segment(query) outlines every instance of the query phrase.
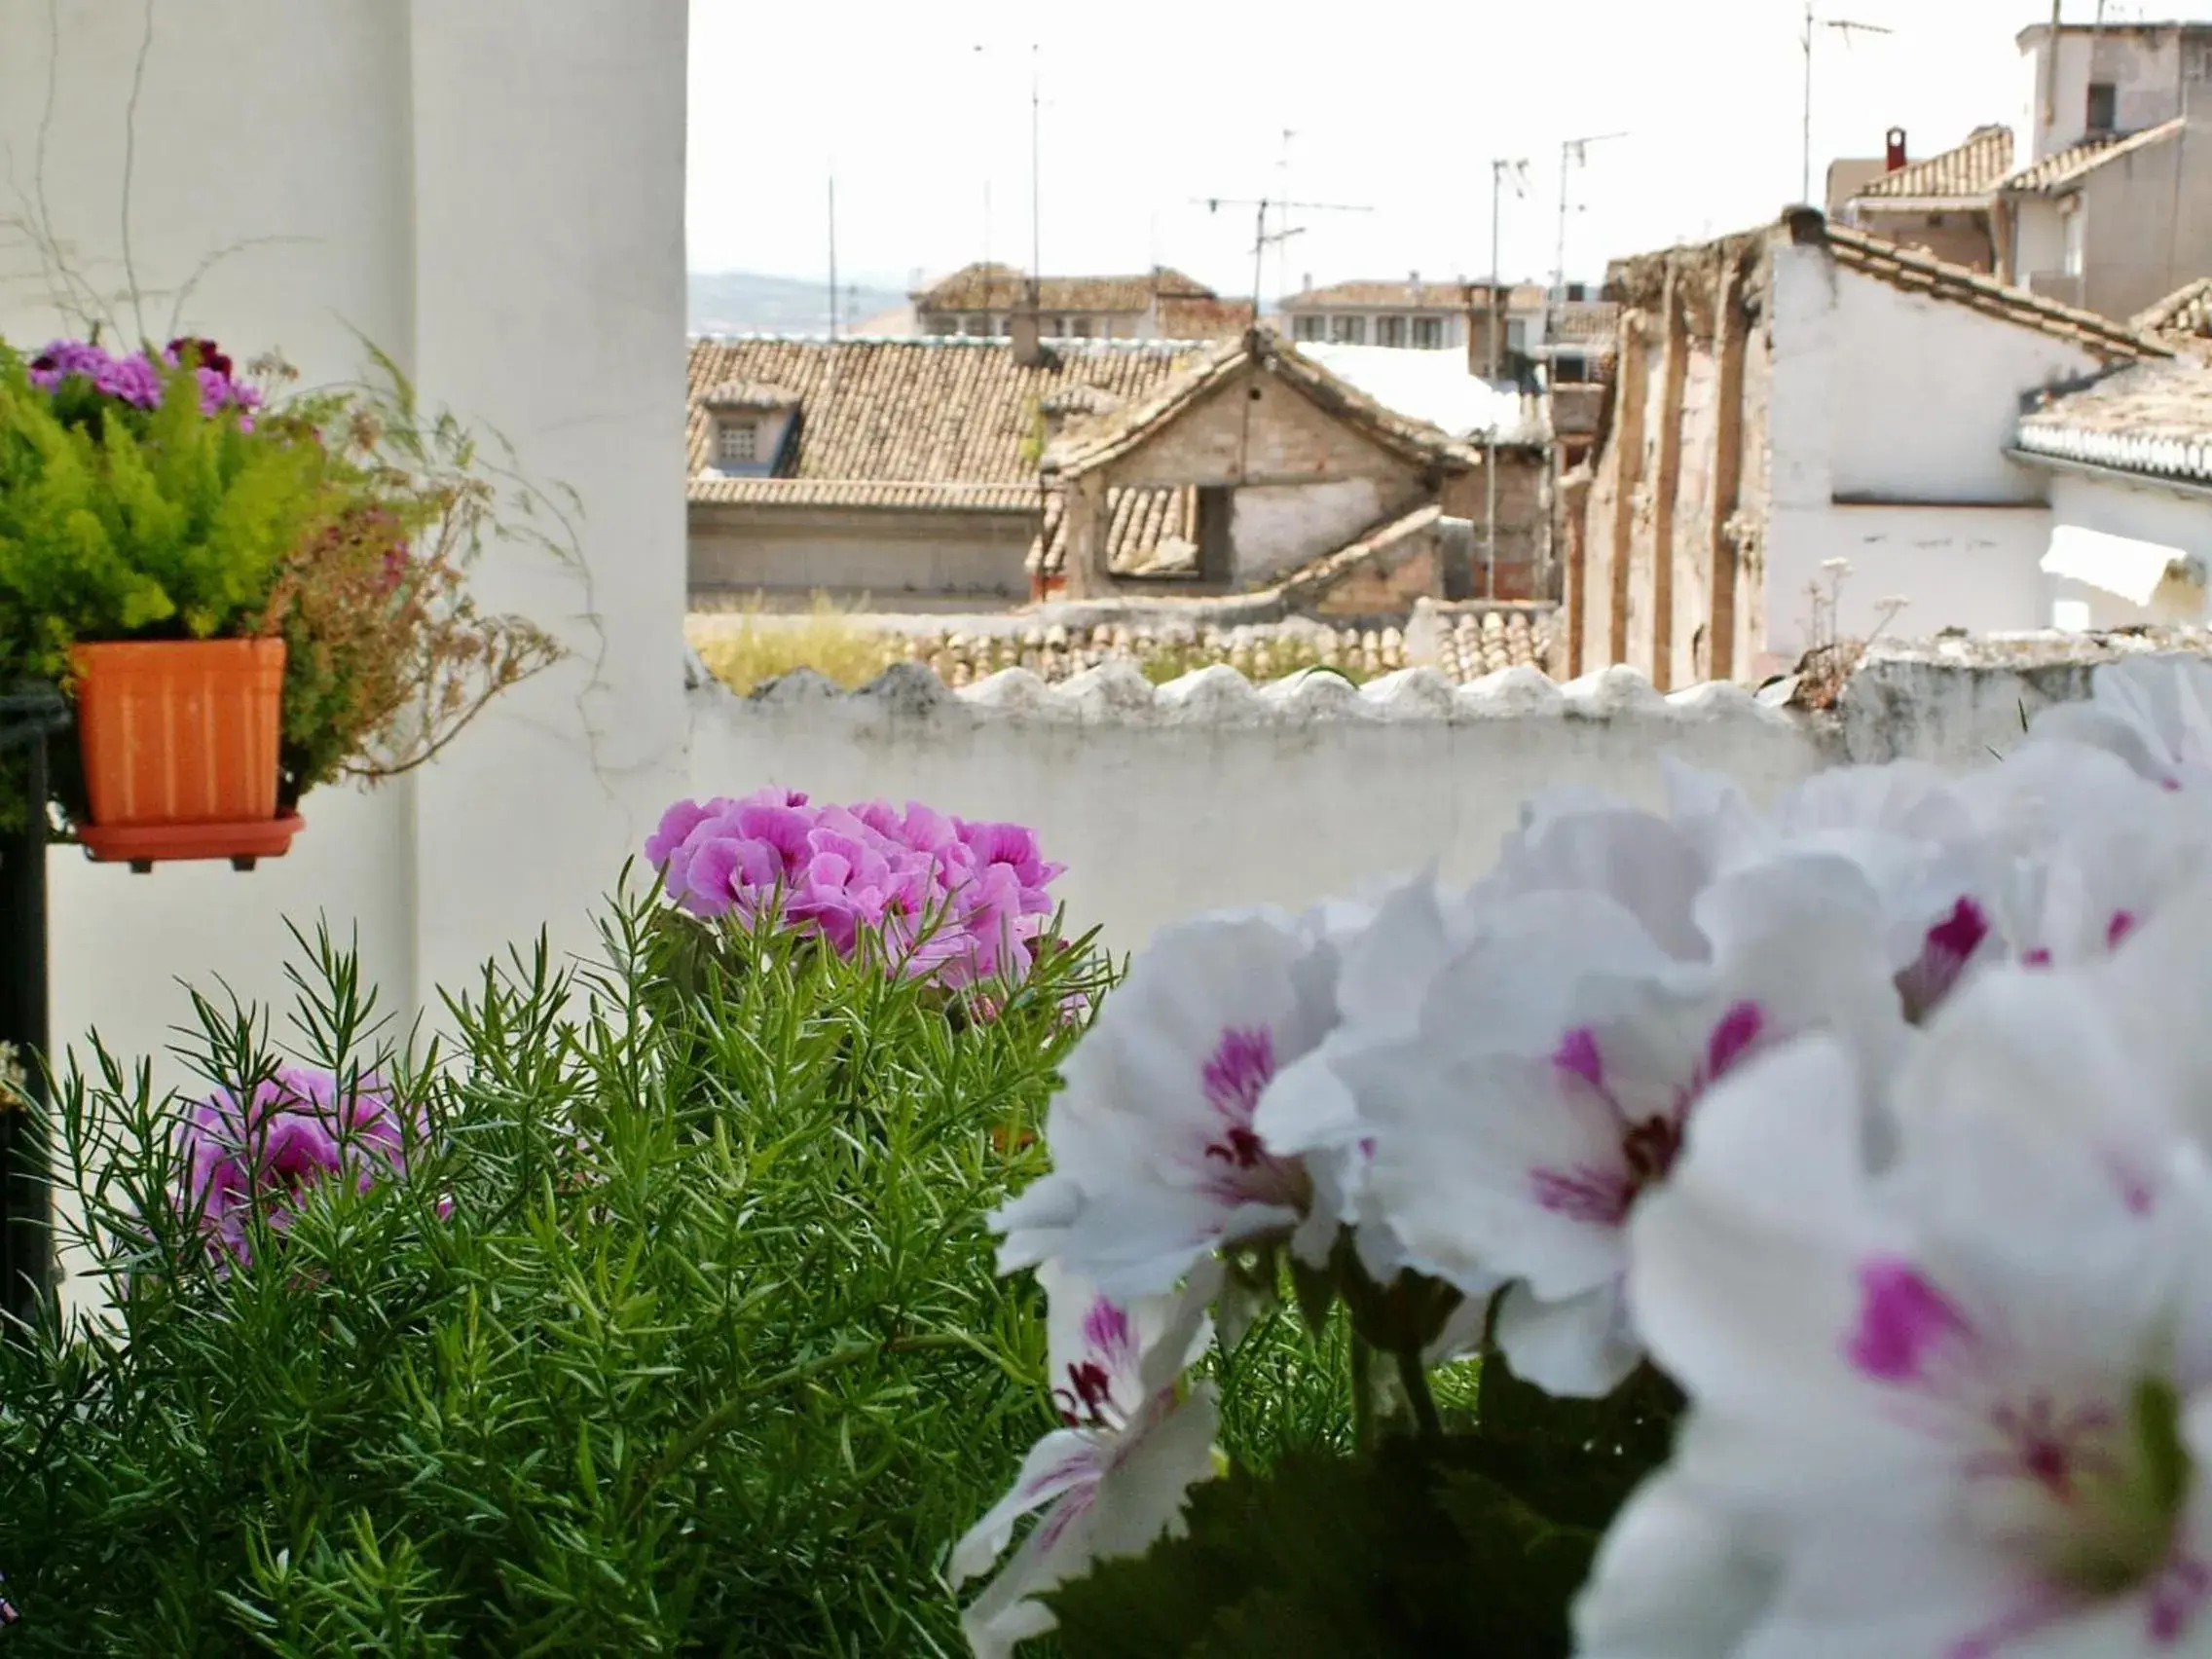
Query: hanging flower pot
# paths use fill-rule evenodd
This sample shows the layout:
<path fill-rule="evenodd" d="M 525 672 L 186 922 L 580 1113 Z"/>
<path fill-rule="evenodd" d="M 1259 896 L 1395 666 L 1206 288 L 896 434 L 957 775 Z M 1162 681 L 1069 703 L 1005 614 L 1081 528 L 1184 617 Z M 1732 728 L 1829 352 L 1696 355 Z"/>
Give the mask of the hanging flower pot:
<path fill-rule="evenodd" d="M 394 369 L 390 392 L 306 393 L 273 403 L 208 340 L 182 339 L 119 355 L 91 341 L 56 341 L 27 360 L 0 341 L 0 680 L 52 683 L 75 701 L 82 749 L 55 755 L 43 804 L 23 800 L 23 785 L 0 767 L 0 828 L 39 810 L 55 812 L 92 859 L 148 870 L 156 862 L 227 858 L 240 867 L 285 853 L 302 824 L 295 808 L 304 792 L 345 777 L 373 782 L 427 762 L 495 696 L 560 657 L 558 643 L 523 619 L 480 612 L 463 571 L 486 538 L 515 535 L 465 427 L 448 416 L 424 417 Z M 274 386 L 289 374 L 272 358 L 250 369 Z M 516 492 L 517 512 L 537 512 L 540 498 L 526 488 Z"/>
<path fill-rule="evenodd" d="M 303 823 L 297 813 L 277 814 L 277 769 L 286 648 L 281 639 L 252 639 L 80 645 L 71 653 L 78 676 L 78 721 L 90 822 L 79 827 L 78 838 L 95 862 L 127 862 L 143 870 L 157 861 L 229 858 L 245 868 L 257 858 L 282 856 Z"/>

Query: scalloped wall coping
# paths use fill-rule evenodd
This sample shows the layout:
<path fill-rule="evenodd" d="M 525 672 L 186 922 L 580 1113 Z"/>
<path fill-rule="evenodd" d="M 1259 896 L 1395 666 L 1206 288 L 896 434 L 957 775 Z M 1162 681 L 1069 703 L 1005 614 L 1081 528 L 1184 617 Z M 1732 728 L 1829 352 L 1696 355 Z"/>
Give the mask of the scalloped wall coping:
<path fill-rule="evenodd" d="M 1616 665 L 1563 684 L 1529 667 L 1510 668 L 1459 685 L 1432 668 L 1410 667 L 1355 686 L 1342 676 L 1312 669 L 1257 686 L 1232 666 L 1216 663 L 1156 686 L 1134 665 L 1117 659 L 1050 685 L 1025 668 L 1008 668 L 955 691 L 920 663 L 897 663 L 866 686 L 850 693 L 809 669 L 787 674 L 743 698 L 689 675 L 692 692 L 740 707 L 828 703 L 903 718 L 939 718 L 961 712 L 990 719 L 1144 725 L 1251 725 L 1344 720 L 1377 722 L 1541 719 L 1571 720 L 1652 719 L 1683 725 L 1807 729 L 1815 722 L 1730 683 L 1712 682 L 1662 695 L 1640 671 Z"/>

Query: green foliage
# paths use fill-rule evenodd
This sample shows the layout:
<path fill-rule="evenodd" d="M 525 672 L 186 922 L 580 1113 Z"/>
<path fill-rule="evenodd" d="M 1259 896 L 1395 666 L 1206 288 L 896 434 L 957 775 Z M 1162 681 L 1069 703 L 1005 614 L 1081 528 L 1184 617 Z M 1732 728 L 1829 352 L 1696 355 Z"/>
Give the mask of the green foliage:
<path fill-rule="evenodd" d="M 1463 1435 L 1437 1444 L 1393 1439 L 1367 1459 L 1301 1452 L 1263 1476 L 1239 1471 L 1193 1492 L 1188 1533 L 1139 1558 L 1111 1561 L 1053 1596 L 1066 1659 L 1424 1659 L 1444 1653 L 1496 1659 L 1565 1659 L 1569 1650 L 1565 1611 L 1588 1568 L 1598 1532 L 1547 1520 L 1481 1470 L 1479 1438 Z"/>
<path fill-rule="evenodd" d="M 203 415 L 197 384 L 188 370 L 169 372 L 160 407 L 141 419 L 68 419 L 29 382 L 21 358 L 0 346 L 0 677 L 66 681 L 69 646 L 81 642 L 218 637 L 259 631 L 282 564 L 326 512 L 325 455 L 316 444 L 290 441 L 274 430 L 245 432 L 234 414 Z"/>
<path fill-rule="evenodd" d="M 996 1278 L 982 1213 L 1040 1172 L 1044 1150 L 1028 1139 L 1068 1044 L 1060 999 L 1103 974 L 1090 950 L 1059 952 L 987 1023 L 954 1017 L 940 994 L 776 936 L 727 934 L 709 948 L 664 910 L 624 903 L 607 925 L 601 962 L 559 974 L 543 949 L 492 972 L 451 1010 L 456 1045 L 396 1053 L 348 955 L 321 940 L 301 971 L 289 1047 L 309 1065 L 383 1075 L 428 1119 L 405 1180 L 316 1187 L 283 1235 L 256 1224 L 250 1267 L 219 1273 L 174 1202 L 176 1101 L 107 1054 L 59 1085 L 50 1120 L 67 1213 L 114 1309 L 110 1321 L 65 1329 L 55 1315 L 0 1352 L 0 1560 L 22 1619 L 0 1642 L 12 1654 L 501 1653 L 951 1654 L 960 1650 L 954 1602 L 938 1577 L 945 1548 L 997 1495 L 1047 1420 L 1040 1314 L 1028 1280 Z M 204 1003 L 186 1056 L 201 1075 L 235 1088 L 266 1070 L 270 1031 L 253 1012 Z"/>
<path fill-rule="evenodd" d="M 1365 1278 L 1349 1249 L 1340 1249 L 1327 1271 L 1294 1270 L 1295 1298 L 1230 1353 L 1213 1357 L 1234 1473 L 1193 1491 L 1183 1535 L 1159 1542 L 1143 1557 L 1108 1560 L 1046 1599 L 1058 1616 L 1065 1659 L 1420 1659 L 1443 1653 L 1491 1659 L 1567 1659 L 1570 1610 L 1604 1532 L 1635 1488 L 1667 1458 L 1682 1399 L 1670 1381 L 1647 1365 L 1603 1401 L 1557 1400 L 1517 1378 L 1494 1356 L 1421 1376 L 1416 1354 L 1456 1300 L 1446 1287 L 1408 1273 L 1382 1287 Z M 1275 1327 L 1311 1332 L 1310 1346 L 1286 1346 Z M 1407 1343 L 1405 1361 L 1371 1339 Z"/>

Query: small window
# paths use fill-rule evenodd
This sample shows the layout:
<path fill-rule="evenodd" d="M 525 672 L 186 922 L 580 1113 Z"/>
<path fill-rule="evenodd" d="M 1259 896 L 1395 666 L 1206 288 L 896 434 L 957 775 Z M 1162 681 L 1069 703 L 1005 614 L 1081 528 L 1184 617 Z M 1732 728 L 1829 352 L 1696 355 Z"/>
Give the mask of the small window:
<path fill-rule="evenodd" d="M 1324 318 L 1316 315 L 1301 314 L 1294 318 L 1294 339 L 1303 342 L 1321 342 L 1325 336 Z"/>
<path fill-rule="evenodd" d="M 1386 315 L 1376 320 L 1376 344 L 1381 347 L 1401 348 L 1406 345 L 1406 318 Z"/>
<path fill-rule="evenodd" d="M 2078 209 L 2065 219 L 2065 239 L 2064 271 L 2068 276 L 2080 276 L 2083 273 L 2085 249 L 2085 215 Z"/>
<path fill-rule="evenodd" d="M 1565 297 L 1567 301 L 1572 303 L 1585 301 L 1587 294 L 1586 285 L 1582 283 L 1567 283 Z"/>
<path fill-rule="evenodd" d="M 758 435 L 756 423 L 745 422 L 724 422 L 719 427 L 718 453 L 719 461 L 726 465 L 750 465 L 757 462 Z"/>
<path fill-rule="evenodd" d="M 1524 356 L 1528 354 L 1527 319 L 1508 319 L 1505 330 L 1506 348 L 1510 354 Z"/>
<path fill-rule="evenodd" d="M 1366 340 L 1366 317 L 1357 315 L 1339 315 L 1331 318 L 1330 338 L 1334 344 L 1364 344 Z"/>
<path fill-rule="evenodd" d="M 2093 82 L 2088 86 L 2086 123 L 2089 132 L 2108 133 L 2117 129 L 2117 85 L 2109 82 Z"/>
<path fill-rule="evenodd" d="M 988 337 L 990 330 L 988 317 L 984 315 L 970 315 L 965 319 L 962 332 L 967 336 L 978 338 Z"/>
<path fill-rule="evenodd" d="M 1419 317 L 1413 320 L 1413 344 L 1417 349 L 1437 350 L 1443 348 L 1443 319 L 1436 317 Z"/>
<path fill-rule="evenodd" d="M 1049 337 L 1059 338 L 1063 336 L 1065 325 L 1061 317 L 1055 315 L 1043 319 L 1041 332 Z"/>

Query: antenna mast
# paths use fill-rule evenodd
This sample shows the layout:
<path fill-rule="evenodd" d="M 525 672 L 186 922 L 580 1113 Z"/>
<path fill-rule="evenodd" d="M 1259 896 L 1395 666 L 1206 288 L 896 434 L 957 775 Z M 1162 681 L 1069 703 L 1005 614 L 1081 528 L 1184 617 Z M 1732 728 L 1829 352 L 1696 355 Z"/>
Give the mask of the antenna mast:
<path fill-rule="evenodd" d="M 828 239 L 830 313 L 829 318 L 830 339 L 833 342 L 838 338 L 838 297 L 835 243 L 835 198 L 833 173 L 828 181 Z"/>
<path fill-rule="evenodd" d="M 1567 230 L 1570 211 L 1570 191 L 1573 168 L 1586 165 L 1588 146 L 1628 136 L 1624 130 L 1567 139 L 1561 146 L 1561 191 L 1558 229 L 1557 259 L 1554 270 L 1554 281 L 1547 302 L 1545 323 L 1546 345 L 1550 344 L 1556 329 L 1558 309 L 1565 304 Z"/>
<path fill-rule="evenodd" d="M 1806 0 L 1802 45 L 1804 57 L 1803 130 L 1803 171 L 1801 185 L 1801 203 L 1808 206 L 1816 205 L 1811 191 L 1813 67 L 1815 39 L 1820 28 L 1833 29 L 1848 44 L 1854 32 L 1874 35 L 1889 35 L 1895 32 L 1885 26 L 1839 18 L 1822 18 L 1816 17 L 1814 0 Z"/>
<path fill-rule="evenodd" d="M 1032 263 L 1028 298 L 1030 310 L 1034 313 L 1039 303 L 1042 277 L 1041 255 L 1041 66 L 1038 44 L 1032 42 L 1031 129 L 1032 170 Z"/>
<path fill-rule="evenodd" d="M 1279 245 L 1295 235 L 1304 234 L 1305 227 L 1287 228 L 1288 210 L 1292 208 L 1314 212 L 1343 212 L 1363 213 L 1373 211 L 1369 205 L 1296 202 L 1273 199 L 1244 199 L 1207 198 L 1203 203 L 1211 213 L 1225 207 L 1253 207 L 1257 214 L 1254 248 L 1254 277 L 1252 289 L 1253 326 L 1258 326 L 1264 284 L 1264 261 L 1267 248 L 1272 245 Z M 1286 224 L 1272 234 L 1266 227 L 1270 208 L 1279 209 Z"/>
<path fill-rule="evenodd" d="M 1499 292 L 1501 277 L 1501 203 L 1503 191 L 1509 182 L 1517 199 L 1525 195 L 1529 166 L 1526 160 L 1493 160 L 1492 263 L 1489 289 L 1490 379 L 1499 375 L 1503 362 L 1501 342 L 1502 309 Z M 1493 418 L 1487 432 L 1486 494 L 1485 598 L 1494 598 L 1497 502 L 1496 424 Z"/>

